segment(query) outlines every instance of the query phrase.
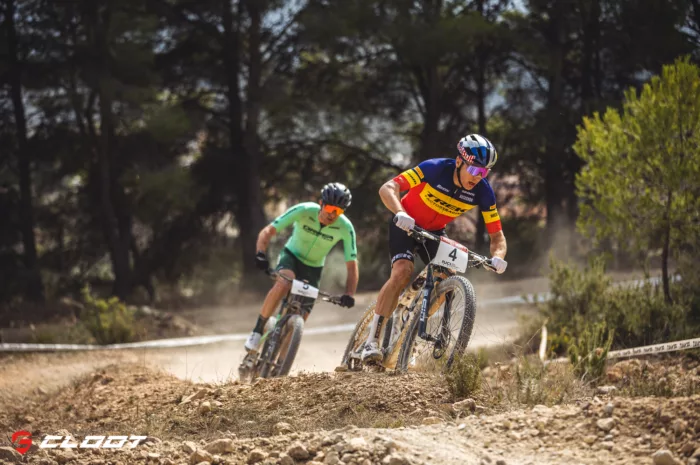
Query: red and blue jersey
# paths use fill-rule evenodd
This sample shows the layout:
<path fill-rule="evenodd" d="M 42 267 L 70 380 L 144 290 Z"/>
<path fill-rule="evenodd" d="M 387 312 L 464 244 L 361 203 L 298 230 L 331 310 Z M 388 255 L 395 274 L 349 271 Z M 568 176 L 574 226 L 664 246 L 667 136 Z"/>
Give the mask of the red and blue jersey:
<path fill-rule="evenodd" d="M 483 179 L 471 190 L 462 189 L 453 183 L 453 175 L 456 164 L 455 159 L 444 158 L 427 160 L 395 177 L 394 181 L 399 184 L 401 191 L 408 191 L 401 199 L 402 206 L 410 216 L 414 218 L 417 225 L 427 230 L 434 231 L 442 229 L 457 217 L 477 206 L 480 208 L 487 230 L 491 234 L 502 230 L 501 222 L 496 206 L 495 194 L 487 179 Z"/>

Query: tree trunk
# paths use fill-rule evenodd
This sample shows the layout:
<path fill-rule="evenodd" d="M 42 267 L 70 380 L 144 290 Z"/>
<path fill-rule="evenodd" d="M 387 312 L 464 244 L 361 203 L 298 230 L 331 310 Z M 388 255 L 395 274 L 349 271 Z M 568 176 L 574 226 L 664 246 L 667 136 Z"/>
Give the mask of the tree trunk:
<path fill-rule="evenodd" d="M 592 114 L 596 107 L 600 89 L 598 88 L 599 80 L 597 75 L 600 71 L 598 67 L 600 24 L 600 9 L 599 0 L 587 0 L 581 2 L 581 6 L 583 37 L 583 51 L 581 71 L 581 112 L 583 116 Z"/>
<path fill-rule="evenodd" d="M 97 150 L 97 170 L 100 198 L 102 228 L 109 248 L 114 277 L 113 294 L 125 301 L 131 292 L 132 287 L 130 253 L 130 236 L 124 230 L 123 219 L 121 225 L 115 209 L 114 195 L 119 189 L 112 149 L 115 139 L 115 134 L 112 110 L 112 89 L 109 65 L 109 46 L 106 35 L 109 27 L 110 17 L 109 5 L 102 10 L 100 3 L 96 2 L 88 5 L 88 28 L 97 66 L 97 80 L 96 84 L 99 101 L 100 123 L 99 146 Z"/>
<path fill-rule="evenodd" d="M 545 200 L 547 212 L 546 229 L 545 233 L 546 237 L 546 243 L 547 247 L 551 247 L 555 244 L 557 232 L 561 229 L 562 225 L 563 208 L 560 184 L 561 186 L 561 168 L 554 166 L 554 162 L 550 162 L 544 167 L 545 174 L 544 178 L 545 182 Z"/>
<path fill-rule="evenodd" d="M 671 304 L 673 303 L 670 289 L 669 266 L 670 246 L 671 224 L 669 211 L 671 207 L 673 198 L 673 193 L 670 189 L 667 193 L 667 201 L 664 214 L 664 234 L 662 250 L 662 281 L 664 296 L 666 303 Z"/>
<path fill-rule="evenodd" d="M 564 45 L 565 35 L 561 25 L 563 16 L 563 5 L 557 4 L 553 9 L 548 31 L 549 49 L 547 112 L 545 154 L 545 198 L 547 210 L 546 236 L 548 247 L 554 245 L 555 235 L 562 225 L 563 201 L 562 196 L 566 194 L 562 188 L 565 181 L 563 177 L 565 164 L 561 162 L 566 150 L 563 131 L 566 123 L 561 117 L 562 111 L 563 79 Z"/>
<path fill-rule="evenodd" d="M 248 84 L 248 103 L 246 107 L 246 127 L 243 129 L 243 104 L 240 97 L 240 62 L 241 58 L 240 5 L 235 18 L 233 12 L 236 1 L 223 0 L 224 42 L 224 61 L 228 80 L 227 87 L 230 147 L 233 160 L 232 181 L 236 187 L 237 199 L 236 217 L 240 232 L 240 242 L 245 276 L 251 277 L 258 273 L 255 263 L 256 244 L 258 232 L 265 224 L 265 217 L 262 208 L 262 194 L 260 186 L 258 126 L 260 111 L 260 85 L 262 62 L 260 47 L 260 36 L 261 20 L 260 6 L 254 1 L 249 1 L 247 6 L 251 21 L 251 33 L 249 38 L 250 68 Z"/>
<path fill-rule="evenodd" d="M 483 50 L 479 50 L 478 65 L 476 76 L 478 124 L 478 130 L 480 135 L 487 137 L 486 116 L 485 104 L 486 96 L 486 80 L 485 69 L 487 60 L 483 48 L 478 47 Z M 486 231 L 485 223 L 481 214 L 477 215 L 475 248 L 479 253 L 483 253 L 486 249 L 486 243 L 485 239 Z M 480 11 L 483 15 L 483 3 L 480 1 Z"/>
<path fill-rule="evenodd" d="M 437 67 L 431 64 L 426 69 L 422 68 L 420 72 L 425 72 L 425 84 L 422 91 L 425 104 L 425 112 L 423 129 L 421 133 L 421 145 L 417 162 L 436 157 L 439 152 L 439 141 L 440 137 L 439 128 L 439 124 L 441 113 L 441 84 Z"/>
<path fill-rule="evenodd" d="M 22 93 L 22 72 L 19 56 L 17 35 L 14 21 L 15 11 L 15 0 L 7 0 L 7 8 L 5 14 L 9 60 L 11 65 L 9 71 L 10 89 L 18 140 L 18 159 L 20 194 L 20 226 L 22 235 L 24 258 L 24 264 L 28 272 L 28 284 L 25 295 L 29 300 L 42 301 L 44 297 L 43 285 L 39 269 L 34 231 L 34 214 L 32 196 L 31 161 L 27 140 L 27 131 L 25 111 Z"/>
<path fill-rule="evenodd" d="M 600 21 L 601 9 L 599 0 L 583 0 L 580 2 L 582 29 L 583 52 L 581 60 L 581 77 L 580 81 L 581 117 L 592 114 L 598 107 L 600 96 L 601 77 L 600 60 Z M 567 218 L 568 222 L 567 226 L 573 230 L 579 213 L 578 200 L 575 189 L 575 174 L 581 169 L 581 161 L 575 154 L 571 154 L 571 158 L 565 169 L 572 175 L 566 180 L 565 191 L 566 189 Z"/>

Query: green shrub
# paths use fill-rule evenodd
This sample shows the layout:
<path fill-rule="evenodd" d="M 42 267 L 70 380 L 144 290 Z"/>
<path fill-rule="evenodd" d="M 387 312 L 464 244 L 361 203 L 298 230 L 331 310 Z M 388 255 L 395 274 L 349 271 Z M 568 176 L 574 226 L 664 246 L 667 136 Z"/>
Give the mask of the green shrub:
<path fill-rule="evenodd" d="M 480 365 L 484 362 L 480 362 L 479 357 L 469 353 L 460 357 L 456 357 L 452 365 L 445 373 L 448 388 L 454 399 L 469 397 L 480 390 L 482 378 Z"/>
<path fill-rule="evenodd" d="M 491 397 L 495 403 L 506 403 L 517 407 L 523 405 L 532 406 L 540 404 L 547 405 L 553 405 L 572 402 L 571 401 L 589 394 L 584 385 L 575 375 L 572 368 L 569 364 L 553 363 L 545 365 L 535 356 L 519 356 L 517 361 L 506 369 L 499 368 L 494 384 L 488 384 L 486 389 L 492 392 Z"/>
<path fill-rule="evenodd" d="M 31 343 L 46 344 L 56 344 L 60 343 L 81 344 L 91 344 L 95 343 L 95 339 L 90 331 L 83 322 L 79 321 L 69 326 L 62 324 L 43 324 L 37 325 L 35 330 L 32 335 Z"/>
<path fill-rule="evenodd" d="M 569 347 L 569 357 L 575 373 L 581 380 L 586 381 L 596 382 L 602 378 L 605 374 L 607 356 L 613 341 L 613 331 L 607 331 L 605 322 L 590 325 L 582 332 Z"/>
<path fill-rule="evenodd" d="M 84 308 L 80 314 L 80 319 L 99 344 L 108 344 L 130 342 L 136 339 L 137 334 L 134 311 L 130 309 L 116 297 L 105 299 L 97 298 L 92 295 L 88 286 L 82 289 Z"/>
<path fill-rule="evenodd" d="M 605 263 L 601 257 L 595 257 L 584 270 L 551 259 L 550 287 L 552 299 L 538 305 L 541 317 L 547 321 L 549 347 L 559 356 L 567 352 L 574 340 L 586 331 L 592 331 L 593 325 L 605 322 L 607 328 L 616 335 L 612 348 L 626 348 L 691 337 L 700 330 L 700 324 L 693 319 L 695 293 L 686 281 L 683 288 L 678 284 L 672 284 L 674 299 L 673 303 L 666 302 L 660 284 L 647 282 L 637 285 L 614 285 L 610 277 L 605 274 Z"/>

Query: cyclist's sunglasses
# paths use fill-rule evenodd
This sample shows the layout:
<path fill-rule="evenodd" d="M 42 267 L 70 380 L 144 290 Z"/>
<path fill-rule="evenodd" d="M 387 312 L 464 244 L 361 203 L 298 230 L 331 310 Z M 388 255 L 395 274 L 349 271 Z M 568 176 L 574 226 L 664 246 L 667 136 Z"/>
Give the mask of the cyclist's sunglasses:
<path fill-rule="evenodd" d="M 479 176 L 479 175 L 483 178 L 487 177 L 490 171 L 490 169 L 476 166 L 472 165 L 467 162 L 462 157 L 463 163 L 463 165 L 465 165 L 467 169 L 467 172 L 473 176 Z"/>
<path fill-rule="evenodd" d="M 330 214 L 335 213 L 339 216 L 344 213 L 344 209 L 341 208 L 337 206 L 326 204 L 324 204 L 322 208 L 326 212 Z"/>

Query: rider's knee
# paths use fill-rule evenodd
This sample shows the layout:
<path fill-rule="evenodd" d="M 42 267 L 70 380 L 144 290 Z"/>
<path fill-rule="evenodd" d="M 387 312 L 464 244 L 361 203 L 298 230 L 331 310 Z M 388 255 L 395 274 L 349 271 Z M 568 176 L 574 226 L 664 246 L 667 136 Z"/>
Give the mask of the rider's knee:
<path fill-rule="evenodd" d="M 291 283 L 284 279 L 280 277 L 275 281 L 274 288 L 279 292 L 285 293 L 289 291 L 291 287 Z M 286 276 L 291 279 L 295 279 L 294 273 L 288 270 L 281 270 L 280 274 L 284 274 Z"/>
<path fill-rule="evenodd" d="M 402 287 L 406 285 L 410 280 L 414 267 L 413 263 L 408 260 L 397 260 L 393 265 L 390 279 Z"/>

